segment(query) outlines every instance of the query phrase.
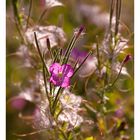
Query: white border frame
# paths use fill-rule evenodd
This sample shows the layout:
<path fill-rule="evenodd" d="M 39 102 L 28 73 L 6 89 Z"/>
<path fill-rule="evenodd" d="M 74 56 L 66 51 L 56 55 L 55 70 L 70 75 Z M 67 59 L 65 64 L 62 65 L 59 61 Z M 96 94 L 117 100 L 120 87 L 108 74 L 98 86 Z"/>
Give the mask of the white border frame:
<path fill-rule="evenodd" d="M 134 136 L 135 140 L 140 140 L 140 13 L 139 15 L 140 11 L 140 0 L 134 0 L 135 4 L 134 11 L 135 14 L 134 27 L 135 40 L 134 47 L 135 45 L 134 52 L 135 57 L 134 62 L 135 62 L 134 65 L 134 69 L 135 81 L 134 85 L 135 89 L 134 92 L 135 90 L 135 96 L 134 101 L 135 105 L 134 110 L 134 127 L 135 125 L 134 130 Z"/>
<path fill-rule="evenodd" d="M 5 104 L 6 100 L 6 92 L 5 88 L 6 89 L 5 85 L 6 81 L 5 78 L 6 80 L 6 74 L 5 76 L 6 71 L 5 67 L 6 61 L 5 57 L 6 53 L 6 46 L 5 42 L 6 38 L 6 27 L 5 29 L 6 23 L 6 13 L 5 15 L 6 7 L 6 2 L 5 0 L 1 0 L 0 5 L 0 138 L 1 140 L 5 140 L 6 138 L 6 132 L 5 134 L 6 130 L 6 103 Z"/>
<path fill-rule="evenodd" d="M 6 56 L 5 58 L 6 52 L 6 42 L 5 44 L 6 36 L 6 27 L 5 29 L 6 24 L 5 19 L 6 21 L 6 2 L 5 0 L 1 0 L 0 9 L 0 132 L 1 140 L 5 140 L 6 139 L 5 134 L 6 126 L 5 128 L 6 120 L 6 112 L 5 108 L 6 106 L 5 101 L 6 93 L 5 86 L 6 80 L 5 81 L 6 74 L 5 76 L 6 71 L 5 67 L 6 61 Z M 140 138 L 140 91 L 139 93 L 140 89 L 140 13 L 140 0 L 134 0 L 135 5 L 134 9 L 135 15 L 134 25 L 135 31 L 134 29 L 135 37 L 135 49 L 134 54 L 135 56 L 134 61 L 135 61 L 134 65 L 135 85 L 135 96 L 134 100 L 135 104 L 135 110 L 134 114 L 135 118 L 134 123 L 135 127 L 134 132 L 135 140 L 139 140 Z"/>

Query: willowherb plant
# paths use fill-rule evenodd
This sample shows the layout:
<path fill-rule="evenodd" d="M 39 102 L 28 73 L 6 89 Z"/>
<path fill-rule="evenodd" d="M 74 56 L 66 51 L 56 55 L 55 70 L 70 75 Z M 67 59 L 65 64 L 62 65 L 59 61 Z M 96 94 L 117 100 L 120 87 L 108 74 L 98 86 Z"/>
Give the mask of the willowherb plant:
<path fill-rule="evenodd" d="M 65 53 L 64 52 L 64 57 L 62 54 L 56 53 L 54 57 L 53 55 L 53 64 L 50 65 L 49 70 L 48 69 L 45 63 L 45 61 L 41 52 L 40 49 L 37 38 L 36 34 L 34 31 L 35 40 L 38 51 L 42 62 L 43 68 L 43 74 L 45 87 L 46 93 L 49 103 L 50 111 L 53 116 L 57 115 L 55 113 L 57 109 L 57 105 L 59 100 L 59 96 L 61 96 L 63 90 L 68 87 L 70 86 L 70 81 L 71 79 L 74 75 L 80 68 L 82 65 L 91 54 L 91 52 L 86 56 L 79 66 L 80 67 L 75 68 L 75 69 L 70 65 L 68 63 L 70 55 L 74 47 L 74 46 L 80 35 L 83 31 L 84 27 L 82 26 L 81 26 L 78 31 L 79 32 L 75 33 Z M 50 87 L 48 91 L 47 86 L 46 84 L 48 83 L 47 79 L 49 80 L 49 83 Z M 48 73 L 48 78 L 47 75 Z M 76 63 L 75 65 L 77 65 Z M 56 95 L 55 93 L 56 91 Z M 53 94 L 53 98 L 52 96 Z M 49 44 L 50 46 L 50 43 Z M 51 50 L 50 51 L 51 53 Z"/>
<path fill-rule="evenodd" d="M 74 34 L 67 48 L 63 54 L 62 50 L 59 50 L 55 53 L 52 51 L 51 42 L 56 42 L 56 40 L 49 41 L 51 34 L 46 35 L 40 38 L 46 40 L 46 44 L 47 52 L 45 49 L 45 44 L 41 45 L 39 35 L 33 30 L 30 31 L 30 35 L 28 29 L 25 33 L 25 37 L 30 38 L 29 44 L 33 44 L 37 52 L 39 52 L 35 54 L 40 56 L 40 61 L 34 62 L 36 66 L 42 64 L 40 73 L 37 69 L 36 76 L 36 81 L 31 81 L 31 86 L 24 91 L 20 93 L 18 97 L 14 97 L 11 101 L 13 107 L 19 110 L 23 109 L 27 101 L 32 102 L 36 104 L 33 112 L 30 123 L 32 124 L 33 128 L 40 129 L 53 129 L 55 126 L 58 129 L 62 129 L 65 123 L 65 129 L 60 131 L 66 131 L 66 135 L 68 131 L 72 131 L 81 124 L 84 120 L 82 116 L 78 115 L 78 111 L 80 111 L 80 105 L 82 101 L 82 98 L 77 96 L 70 92 L 71 84 L 71 80 L 76 73 L 81 67 L 87 59 L 92 53 L 92 51 L 90 51 L 80 63 L 77 67 L 78 60 L 72 67 L 69 63 L 70 56 L 76 44 L 84 29 L 82 25 Z M 20 114 L 20 118 L 26 120 L 27 116 Z M 27 57 L 25 56 L 26 59 L 32 59 L 34 56 L 31 55 Z M 44 57 L 49 54 L 49 60 Z M 22 46 L 25 51 L 27 46 Z M 55 35 L 57 36 L 59 34 L 54 34 L 52 38 L 53 39 Z M 55 28 L 55 33 L 57 33 L 57 28 Z M 58 33 L 63 32 L 59 29 Z M 32 34 L 34 34 L 34 39 L 32 38 Z M 45 63 L 49 61 L 51 63 Z M 46 34 L 48 30 L 44 33 Z M 58 37 L 62 38 L 60 35 Z M 18 103 L 20 105 L 17 107 Z M 30 50 L 28 50 L 31 54 Z"/>
<path fill-rule="evenodd" d="M 122 0 L 111 0 L 110 9 L 110 15 L 106 13 L 101 13 L 99 8 L 90 6 L 83 4 L 78 5 L 78 7 L 85 17 L 90 19 L 91 23 L 98 24 L 96 26 L 108 28 L 102 41 L 98 40 L 100 36 L 96 36 L 96 42 L 90 46 L 88 52 L 80 49 L 76 47 L 85 33 L 85 26 L 81 26 L 75 30 L 71 39 L 68 44 L 65 31 L 60 26 L 50 25 L 45 26 L 40 24 L 46 12 L 54 7 L 60 6 L 64 6 L 64 4 L 56 0 L 41 0 L 40 2 L 46 6 L 42 13 L 38 19 L 37 24 L 32 24 L 31 17 L 32 5 L 33 1 L 30 0 L 29 11 L 28 17 L 24 16 L 21 18 L 19 13 L 18 1 L 12 1 L 14 13 L 14 17 L 18 32 L 21 38 L 20 46 L 15 54 L 11 55 L 16 55 L 22 60 L 22 64 L 21 68 L 28 68 L 32 70 L 32 75 L 29 75 L 26 86 L 22 87 L 21 83 L 17 84 L 20 89 L 18 96 L 10 98 L 8 101 L 13 108 L 19 111 L 19 118 L 36 130 L 30 133 L 20 134 L 16 133 L 15 135 L 19 137 L 45 133 L 48 140 L 95 140 L 93 139 L 109 140 L 117 138 L 123 139 L 127 139 L 127 136 L 121 134 L 128 128 L 124 117 L 124 108 L 121 106 L 112 110 L 109 108 L 110 100 L 110 94 L 116 91 L 121 91 L 121 89 L 116 86 L 121 76 L 125 75 L 128 78 L 132 78 L 131 77 L 127 70 L 126 65 L 132 58 L 131 54 L 125 52 L 128 47 L 129 39 L 124 38 L 121 32 L 122 25 L 120 28 L 121 19 L 120 21 L 122 4 Z M 100 19 L 96 20 L 91 18 L 92 12 L 95 17 Z M 124 58 L 119 59 L 120 54 L 125 54 Z M 29 108 L 28 103 L 33 107 L 28 111 Z M 116 105 L 120 104 L 121 101 L 116 101 Z M 116 118 L 124 118 L 120 121 Z M 88 18 L 87 13 L 91 13 Z M 103 18 L 105 15 L 105 21 Z"/>

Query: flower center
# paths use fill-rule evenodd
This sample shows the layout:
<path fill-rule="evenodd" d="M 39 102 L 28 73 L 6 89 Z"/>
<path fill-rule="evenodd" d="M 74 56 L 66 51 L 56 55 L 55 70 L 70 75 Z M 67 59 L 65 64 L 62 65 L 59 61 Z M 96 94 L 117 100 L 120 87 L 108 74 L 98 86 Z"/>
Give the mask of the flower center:
<path fill-rule="evenodd" d="M 62 78 L 63 75 L 62 72 L 59 72 L 58 75 L 59 78 Z"/>

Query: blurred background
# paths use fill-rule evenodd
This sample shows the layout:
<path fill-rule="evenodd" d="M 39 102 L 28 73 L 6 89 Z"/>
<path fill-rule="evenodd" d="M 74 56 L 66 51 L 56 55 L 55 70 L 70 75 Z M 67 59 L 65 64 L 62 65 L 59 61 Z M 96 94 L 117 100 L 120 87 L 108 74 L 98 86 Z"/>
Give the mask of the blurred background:
<path fill-rule="evenodd" d="M 83 46 L 82 50 L 88 50 L 93 44 L 96 40 L 95 36 L 98 35 L 100 43 L 101 43 L 104 37 L 108 27 L 109 22 L 110 0 L 60 0 L 65 6 L 51 8 L 45 15 L 39 24 L 45 26 L 50 25 L 54 25 L 62 27 L 69 41 L 73 33 L 74 29 L 80 26 L 80 25 L 84 25 L 86 29 L 86 33 L 84 37 Z M 14 20 L 13 9 L 12 5 L 11 0 L 6 0 L 6 63 L 6 99 L 8 103 L 11 98 L 17 96 L 21 89 L 28 85 L 28 80 L 29 76 L 32 76 L 34 72 L 29 69 L 22 67 L 23 61 L 13 54 L 19 49 L 21 42 L 18 36 L 18 32 L 15 25 Z M 122 85 L 120 80 L 116 86 L 122 87 L 120 91 L 115 89 L 113 94 L 108 93 L 107 95 L 110 100 L 107 106 L 112 109 L 117 108 L 118 109 L 116 113 L 118 118 L 117 120 L 118 124 L 123 120 L 125 124 L 126 130 L 121 132 L 124 137 L 122 138 L 117 138 L 117 135 L 115 140 L 133 140 L 134 124 L 134 87 L 133 76 L 134 74 L 133 61 L 132 61 L 126 65 L 129 74 L 129 78 L 124 77 L 124 81 Z M 30 132 L 32 129 L 30 125 L 24 123 L 19 117 L 19 112 L 10 107 L 11 106 L 7 103 L 6 122 L 7 140 L 34 140 L 45 139 L 46 135 L 35 135 L 19 138 L 18 138 L 12 134 L 16 133 L 23 133 Z M 122 28 L 121 33 L 123 37 L 129 39 L 129 48 L 125 51 L 133 55 L 134 45 L 133 35 L 134 29 L 134 0 L 122 0 L 122 9 L 121 16 Z M 39 17 L 45 8 L 45 4 L 44 0 L 33 0 L 33 3 L 31 15 L 32 21 L 32 25 L 36 25 Z M 20 12 L 28 15 L 29 4 L 29 0 L 20 0 Z M 96 136 L 97 140 L 98 140 L 98 134 L 95 129 L 89 130 L 85 127 L 82 132 L 85 137 Z M 82 96 L 88 100 L 90 100 L 90 97 L 86 97 L 81 87 L 83 86 L 83 82 L 79 82 L 79 84 L 76 88 L 78 95 Z M 111 117 L 109 115 L 107 120 L 109 121 Z M 122 56 L 120 56 L 119 60 L 122 60 Z"/>

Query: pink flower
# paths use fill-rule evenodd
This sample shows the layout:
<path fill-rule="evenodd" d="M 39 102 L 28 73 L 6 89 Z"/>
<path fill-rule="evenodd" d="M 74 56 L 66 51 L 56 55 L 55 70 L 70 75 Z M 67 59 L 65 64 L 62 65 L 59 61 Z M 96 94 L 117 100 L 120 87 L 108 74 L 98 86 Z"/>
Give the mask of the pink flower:
<path fill-rule="evenodd" d="M 12 98 L 11 98 L 10 102 L 11 100 L 11 107 L 15 109 L 20 111 L 23 110 L 27 103 L 27 101 L 23 98 L 17 96 Z"/>
<path fill-rule="evenodd" d="M 74 72 L 73 68 L 69 65 L 67 64 L 62 65 L 62 66 L 58 63 L 54 63 L 50 66 L 49 70 L 51 74 L 50 81 L 51 82 L 56 86 L 64 87 L 68 87 L 70 84 L 70 79 L 72 76 Z"/>

